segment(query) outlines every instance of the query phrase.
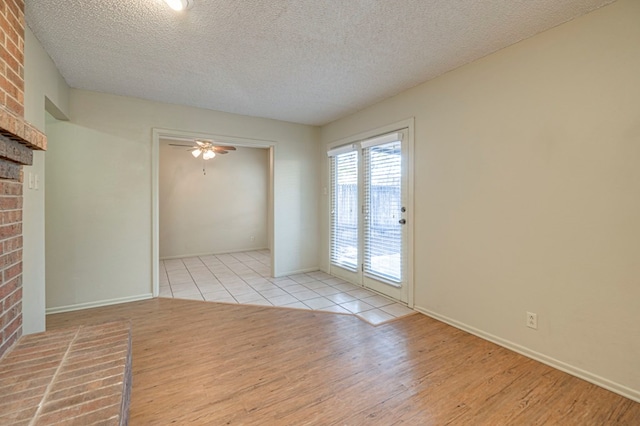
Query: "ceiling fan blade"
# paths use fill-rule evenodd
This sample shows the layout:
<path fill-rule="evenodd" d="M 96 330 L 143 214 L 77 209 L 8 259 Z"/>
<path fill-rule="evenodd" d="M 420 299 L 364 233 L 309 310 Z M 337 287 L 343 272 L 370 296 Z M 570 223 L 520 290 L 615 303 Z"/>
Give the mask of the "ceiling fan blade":
<path fill-rule="evenodd" d="M 233 146 L 219 146 L 213 145 L 213 141 L 201 140 L 194 140 L 195 145 L 176 144 L 170 143 L 169 145 L 173 146 L 186 147 L 188 151 L 189 151 L 196 156 L 195 153 L 199 154 L 203 152 L 210 151 L 216 154 L 226 154 L 230 151 L 234 151 L 237 149 Z"/>

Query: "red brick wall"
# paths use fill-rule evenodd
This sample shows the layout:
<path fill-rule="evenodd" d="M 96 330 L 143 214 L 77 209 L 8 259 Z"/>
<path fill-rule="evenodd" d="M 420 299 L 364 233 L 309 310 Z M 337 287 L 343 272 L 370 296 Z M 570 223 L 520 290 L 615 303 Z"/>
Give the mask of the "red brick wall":
<path fill-rule="evenodd" d="M 18 151 L 25 148 L 22 136 L 15 137 L 16 133 L 24 133 L 24 97 L 23 64 L 24 38 L 24 2 L 20 0 L 0 0 L 0 122 L 4 123 L 0 129 L 0 133 L 12 140 L 0 140 L 0 357 L 15 343 L 22 333 L 22 195 L 23 187 L 20 177 L 20 166 L 26 162 L 20 160 Z"/>
<path fill-rule="evenodd" d="M 24 38 L 24 0 L 2 0 L 0 4 L 0 53 L 0 103 L 18 116 L 24 116 L 24 74 L 23 70 Z"/>
<path fill-rule="evenodd" d="M 22 183 L 3 180 L 0 180 L 0 320 L 0 356 L 15 343 L 21 333 L 22 319 L 22 205 Z"/>

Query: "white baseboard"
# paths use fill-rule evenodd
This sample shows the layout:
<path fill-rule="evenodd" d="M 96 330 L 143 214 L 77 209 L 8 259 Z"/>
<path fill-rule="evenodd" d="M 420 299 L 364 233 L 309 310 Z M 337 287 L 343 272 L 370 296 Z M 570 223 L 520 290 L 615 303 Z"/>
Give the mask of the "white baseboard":
<path fill-rule="evenodd" d="M 136 301 L 145 300 L 153 298 L 151 293 L 150 293 L 120 298 L 97 301 L 57 307 L 46 308 L 46 315 L 87 309 L 91 308 L 100 307 Z"/>
<path fill-rule="evenodd" d="M 302 269 L 298 270 L 294 270 L 285 272 L 279 272 L 275 278 L 277 278 L 285 276 L 293 275 L 318 271 L 321 270 L 317 267 L 313 267 L 311 268 Z"/>
<path fill-rule="evenodd" d="M 190 254 L 171 256 L 160 257 L 159 260 L 168 260 L 188 258 L 192 257 L 207 256 L 216 255 L 237 253 L 253 251 L 257 251 L 268 250 L 268 247 L 261 248 L 250 248 L 240 249 L 228 250 L 217 252 L 196 253 Z"/>
<path fill-rule="evenodd" d="M 564 362 L 548 356 L 507 340 L 475 328 L 468 325 L 431 311 L 427 309 L 415 306 L 415 310 L 435 319 L 472 334 L 518 353 L 552 367 L 623 396 L 637 402 L 640 402 L 640 390 L 636 390 L 610 380 Z"/>

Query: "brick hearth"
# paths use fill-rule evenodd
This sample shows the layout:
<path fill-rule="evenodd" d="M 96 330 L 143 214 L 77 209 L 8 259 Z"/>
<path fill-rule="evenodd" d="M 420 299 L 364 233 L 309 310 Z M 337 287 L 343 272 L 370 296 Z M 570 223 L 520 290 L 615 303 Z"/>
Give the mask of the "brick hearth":
<path fill-rule="evenodd" d="M 126 425 L 128 421 L 128 409 L 131 387 L 131 341 L 130 324 L 126 322 L 113 322 L 100 325 L 78 327 L 25 336 L 0 361 L 0 425 L 45 425 L 70 424 L 85 425 L 97 423 L 104 425 Z"/>

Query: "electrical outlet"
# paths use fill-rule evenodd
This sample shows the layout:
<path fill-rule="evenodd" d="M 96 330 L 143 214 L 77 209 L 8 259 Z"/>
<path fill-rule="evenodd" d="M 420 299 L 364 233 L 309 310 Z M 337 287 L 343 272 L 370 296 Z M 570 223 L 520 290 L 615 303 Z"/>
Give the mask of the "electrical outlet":
<path fill-rule="evenodd" d="M 250 237 L 250 241 L 253 242 L 255 241 L 255 236 L 251 235 Z"/>
<path fill-rule="evenodd" d="M 527 312 L 526 315 L 527 315 L 526 322 L 527 327 L 534 329 L 537 329 L 537 314 L 535 313 Z"/>

